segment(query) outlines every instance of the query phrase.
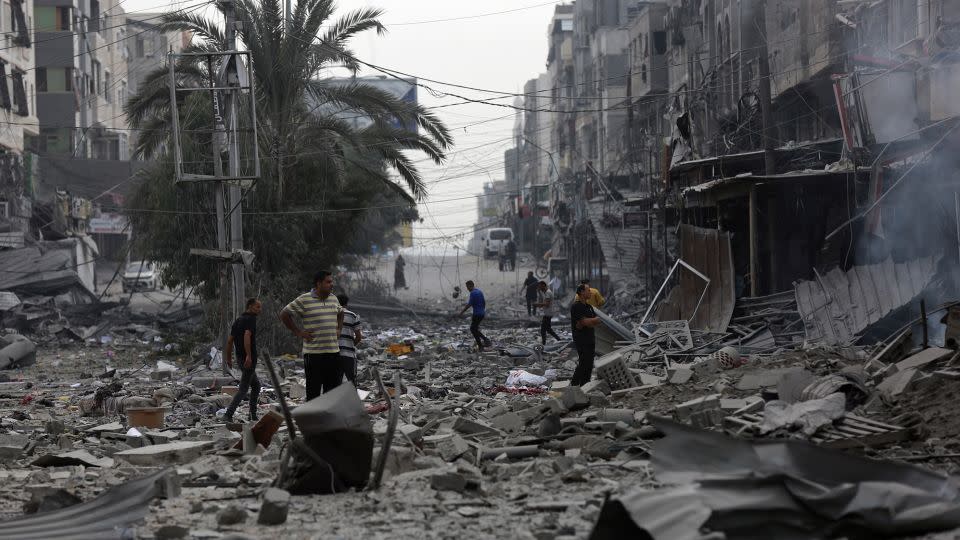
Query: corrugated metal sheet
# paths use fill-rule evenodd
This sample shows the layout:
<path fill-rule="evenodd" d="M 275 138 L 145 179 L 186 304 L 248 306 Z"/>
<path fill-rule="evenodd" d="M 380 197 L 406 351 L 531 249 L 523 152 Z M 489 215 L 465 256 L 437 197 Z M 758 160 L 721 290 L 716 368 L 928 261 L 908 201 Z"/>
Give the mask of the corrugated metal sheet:
<path fill-rule="evenodd" d="M 816 280 L 796 282 L 795 289 L 798 309 L 803 319 L 807 340 L 811 342 L 822 342 L 830 344 L 847 344 L 853 342 L 858 334 L 894 310 L 910 302 L 919 295 L 935 275 L 937 258 L 927 257 L 903 263 L 894 263 L 890 258 L 878 264 L 853 267 L 847 272 L 834 268 Z"/>
<path fill-rule="evenodd" d="M 681 259 L 711 279 L 702 302 L 697 309 L 697 304 L 704 290 L 704 281 L 682 267 L 678 267 L 679 277 L 678 284 L 661 303 L 654 317 L 656 321 L 690 320 L 689 328 L 721 333 L 725 332 L 733 313 L 735 302 L 733 259 L 729 234 L 713 229 L 706 229 L 684 224 L 680 226 Z"/>
<path fill-rule="evenodd" d="M 163 492 L 161 486 L 165 476 L 176 474 L 172 469 L 165 469 L 145 477 L 128 482 L 109 489 L 96 498 L 84 503 L 62 509 L 24 517 L 0 523 L 0 540 L 34 540 L 87 539 L 112 539 L 133 538 L 134 532 L 130 527 L 146 515 L 150 501 Z"/>
<path fill-rule="evenodd" d="M 609 206 L 602 201 L 591 202 L 587 205 L 594 231 L 600 244 L 606 265 L 605 269 L 612 284 L 627 283 L 638 279 L 638 263 L 641 254 L 644 230 L 637 228 L 603 227 L 603 219 L 605 214 L 610 213 Z"/>

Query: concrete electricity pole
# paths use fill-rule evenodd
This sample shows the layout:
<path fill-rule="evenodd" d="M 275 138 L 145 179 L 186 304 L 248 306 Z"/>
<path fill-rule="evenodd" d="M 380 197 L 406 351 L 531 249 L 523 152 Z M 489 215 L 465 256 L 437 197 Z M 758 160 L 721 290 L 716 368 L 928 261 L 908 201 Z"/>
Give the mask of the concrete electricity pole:
<path fill-rule="evenodd" d="M 239 88 L 226 92 L 227 108 L 229 116 L 228 160 L 228 175 L 234 179 L 240 176 L 238 130 L 238 100 Z M 239 184 L 232 182 L 228 188 L 230 211 L 230 249 L 234 252 L 243 249 L 242 210 L 242 198 Z M 244 265 L 235 263 L 231 265 L 233 278 L 233 315 L 235 319 L 244 311 L 245 299 L 245 272 Z M 235 30 L 236 25 L 234 0 L 224 0 L 224 9 L 226 21 L 225 34 L 228 52 L 233 53 L 237 50 Z M 240 60 L 238 56 L 226 57 L 234 73 L 234 78 L 239 68 Z M 228 71 L 227 78 L 231 81 L 231 75 Z"/>

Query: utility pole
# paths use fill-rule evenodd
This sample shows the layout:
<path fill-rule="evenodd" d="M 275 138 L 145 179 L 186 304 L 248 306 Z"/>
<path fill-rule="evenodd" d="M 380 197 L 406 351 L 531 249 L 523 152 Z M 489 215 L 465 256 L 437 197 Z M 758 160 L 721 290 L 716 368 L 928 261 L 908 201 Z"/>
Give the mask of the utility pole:
<path fill-rule="evenodd" d="M 758 50 L 759 76 L 759 89 L 762 123 L 762 144 L 764 152 L 764 168 L 767 175 L 775 174 L 776 168 L 774 145 L 771 97 L 771 87 L 769 61 L 769 53 L 767 45 L 765 20 L 765 0 L 754 0 L 754 28 L 758 35 L 760 42 Z M 751 187 L 749 201 L 750 267 L 750 274 L 751 282 L 750 286 L 751 296 L 759 296 L 759 257 L 758 226 L 758 206 L 756 188 L 755 184 Z"/>
<path fill-rule="evenodd" d="M 86 32 L 86 25 L 81 12 L 75 18 L 76 28 L 79 34 L 79 46 L 80 50 L 79 59 L 79 84 L 81 85 L 80 94 L 80 124 L 78 132 L 78 139 L 74 149 L 74 157 L 76 157 L 87 158 L 86 151 L 80 153 L 81 145 L 85 145 L 86 130 L 88 121 L 87 108 L 89 85 L 85 79 L 85 74 L 88 72 L 87 67 L 87 52 L 88 46 Z"/>
<path fill-rule="evenodd" d="M 225 51 L 170 54 L 168 61 L 171 117 L 173 132 L 173 148 L 177 184 L 190 183 L 213 183 L 216 212 L 217 249 L 191 248 L 189 254 L 215 260 L 229 265 L 232 284 L 228 287 L 226 281 L 226 271 L 221 273 L 220 289 L 226 299 L 221 308 L 221 320 L 226 320 L 226 303 L 230 301 L 232 314 L 235 318 L 244 310 L 245 296 L 245 266 L 253 263 L 253 254 L 243 249 L 242 208 L 241 188 L 251 188 L 260 175 L 259 149 L 257 143 L 256 102 L 250 55 L 237 50 L 236 33 L 235 0 L 222 0 L 218 4 L 226 19 L 225 34 L 227 41 Z M 192 92 L 210 93 L 213 114 L 212 161 L 212 176 L 209 163 L 184 162 L 183 145 L 196 145 L 199 141 L 181 133 L 177 95 Z M 209 86 L 179 86 L 176 72 L 177 58 L 205 57 L 210 80 Z M 251 166 L 241 172 L 240 145 L 240 98 L 249 95 L 250 107 L 243 110 L 244 117 L 252 128 L 251 136 L 244 146 L 249 147 Z M 229 229 L 226 224 L 225 202 L 229 203 Z M 227 154 L 228 165 L 225 173 L 222 161 L 224 150 Z M 225 327 L 220 327 L 221 340 L 225 338 Z M 228 192 L 224 195 L 224 183 Z"/>
<path fill-rule="evenodd" d="M 228 173 L 231 178 L 240 177 L 238 130 L 238 98 L 239 88 L 226 91 L 226 108 L 229 113 L 228 152 Z M 228 188 L 230 211 L 230 249 L 234 252 L 243 249 L 242 214 L 242 202 L 240 186 L 235 182 L 231 182 Z M 237 317 L 244 311 L 245 299 L 245 273 L 244 265 L 235 263 L 231 264 L 233 280 L 233 318 Z M 235 13 L 235 0 L 224 0 L 224 10 L 226 22 L 225 33 L 228 52 L 236 52 Z M 239 69 L 239 56 L 226 57 L 235 71 Z"/>

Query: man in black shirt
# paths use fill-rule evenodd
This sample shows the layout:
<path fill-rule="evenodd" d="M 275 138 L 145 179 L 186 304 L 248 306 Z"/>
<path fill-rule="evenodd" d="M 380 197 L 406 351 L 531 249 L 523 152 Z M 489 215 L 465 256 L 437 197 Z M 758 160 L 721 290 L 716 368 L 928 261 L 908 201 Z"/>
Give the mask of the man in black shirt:
<path fill-rule="evenodd" d="M 525 291 L 525 298 L 528 312 L 528 316 L 533 316 L 536 312 L 536 308 L 535 304 L 537 300 L 538 292 L 538 281 L 534 276 L 534 272 L 530 271 L 523 284 L 523 288 Z"/>
<path fill-rule="evenodd" d="M 227 423 L 232 422 L 233 414 L 249 390 L 250 395 L 249 417 L 251 421 L 257 420 L 257 408 L 261 386 L 256 373 L 256 328 L 257 316 L 261 311 L 262 307 L 261 302 L 255 298 L 247 299 L 246 311 L 233 322 L 224 353 L 224 358 L 227 365 L 233 368 L 232 355 L 233 349 L 236 343 L 238 362 L 242 371 L 239 388 L 227 410 L 224 419 Z"/>
<path fill-rule="evenodd" d="M 575 347 L 578 353 L 578 363 L 570 383 L 571 385 L 580 386 L 590 381 L 594 363 L 596 345 L 594 328 L 600 324 L 600 320 L 597 316 L 592 306 L 586 303 L 592 293 L 587 285 L 581 284 L 577 289 L 576 301 L 571 305 L 571 323 Z"/>

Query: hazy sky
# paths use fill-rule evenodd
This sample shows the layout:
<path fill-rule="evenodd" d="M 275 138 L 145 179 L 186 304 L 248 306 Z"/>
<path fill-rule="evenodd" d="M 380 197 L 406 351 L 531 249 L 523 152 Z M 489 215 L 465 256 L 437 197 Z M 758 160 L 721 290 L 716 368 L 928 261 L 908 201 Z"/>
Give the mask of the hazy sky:
<path fill-rule="evenodd" d="M 354 51 L 360 59 L 384 67 L 443 82 L 506 92 L 521 92 L 525 82 L 545 70 L 547 46 L 547 27 L 555 5 L 562 3 L 531 0 L 487 0 L 483 2 L 467 2 L 460 0 L 344 0 L 338 3 L 340 13 L 364 7 L 376 7 L 385 11 L 381 21 L 387 26 L 387 34 L 381 37 L 371 33 L 353 42 Z M 476 221 L 476 198 L 468 198 L 480 192 L 484 182 L 503 178 L 503 151 L 509 148 L 515 110 L 507 108 L 480 104 L 464 104 L 435 110 L 454 132 L 455 146 L 447 163 L 439 167 L 427 162 L 422 165 L 430 190 L 430 200 L 419 209 L 425 222 L 415 227 L 415 238 L 435 244 L 438 237 L 455 234 L 471 227 Z M 184 5 L 195 5 L 192 1 L 174 3 L 155 0 L 125 0 L 122 7 L 129 11 L 161 11 Z M 491 94 L 420 81 L 438 92 L 451 92 L 474 99 L 490 99 Z M 420 103 L 430 106 L 463 101 L 456 97 L 435 95 L 421 86 L 419 94 Z M 512 98 L 498 99 L 495 103 L 512 104 Z M 380 75 L 375 71 L 367 69 L 360 75 Z"/>

